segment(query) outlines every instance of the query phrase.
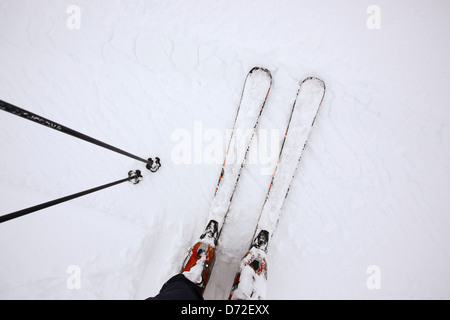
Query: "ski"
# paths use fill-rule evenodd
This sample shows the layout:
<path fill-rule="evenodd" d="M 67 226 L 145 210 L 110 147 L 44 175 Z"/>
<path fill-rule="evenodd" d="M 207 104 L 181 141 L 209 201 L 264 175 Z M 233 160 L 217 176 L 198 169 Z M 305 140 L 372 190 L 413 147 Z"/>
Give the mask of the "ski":
<path fill-rule="evenodd" d="M 181 273 L 187 278 L 202 288 L 203 293 L 209 278 L 214 262 L 215 247 L 220 236 L 241 172 L 243 166 L 245 162 L 250 145 L 272 84 L 272 77 L 270 72 L 263 68 L 255 67 L 248 72 L 242 92 L 238 109 L 224 160 L 210 209 L 206 228 L 194 246 L 190 248 L 181 269 Z"/>
<path fill-rule="evenodd" d="M 267 193 L 249 251 L 241 260 L 238 271 L 235 277 L 229 299 L 233 300 L 264 299 L 266 294 L 267 268 L 267 262 L 266 258 L 269 242 L 276 228 L 286 198 L 306 144 L 325 94 L 325 85 L 323 81 L 317 78 L 310 77 L 304 80 L 300 85 L 291 113 L 276 167 Z"/>

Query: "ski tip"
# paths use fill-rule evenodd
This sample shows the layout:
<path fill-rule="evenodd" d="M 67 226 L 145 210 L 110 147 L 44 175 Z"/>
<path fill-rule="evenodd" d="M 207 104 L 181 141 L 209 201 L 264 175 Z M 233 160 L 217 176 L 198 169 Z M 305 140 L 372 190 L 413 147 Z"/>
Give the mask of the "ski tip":
<path fill-rule="evenodd" d="M 324 81 L 316 77 L 308 77 L 304 79 L 300 84 L 300 87 L 303 83 L 308 82 L 315 82 L 319 85 L 325 90 L 326 88 Z"/>
<path fill-rule="evenodd" d="M 255 72 L 261 72 L 266 73 L 272 80 L 272 77 L 271 73 L 268 69 L 261 67 L 253 67 L 249 72 L 249 74 L 251 74 Z"/>

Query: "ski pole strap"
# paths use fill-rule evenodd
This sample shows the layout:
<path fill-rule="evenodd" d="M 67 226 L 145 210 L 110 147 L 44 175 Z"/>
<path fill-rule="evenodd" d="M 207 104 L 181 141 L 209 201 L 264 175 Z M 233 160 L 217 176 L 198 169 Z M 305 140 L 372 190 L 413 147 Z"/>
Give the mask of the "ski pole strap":
<path fill-rule="evenodd" d="M 67 196 L 54 200 L 24 209 L 15 212 L 0 216 L 0 223 L 1 223 L 23 216 L 46 208 L 65 202 L 99 191 L 128 181 L 132 182 L 135 184 L 139 183 L 142 179 L 141 171 L 137 170 L 135 171 L 130 171 L 128 177 L 117 181 L 113 182 L 94 188 Z"/>
<path fill-rule="evenodd" d="M 142 162 L 146 164 L 151 167 L 153 163 L 150 163 L 151 158 L 147 160 L 113 146 L 79 132 L 48 119 L 16 106 L 2 100 L 0 100 L 0 110 L 2 110 L 23 118 L 29 120 L 47 127 L 72 136 L 118 153 Z M 154 172 L 158 169 L 150 171 Z"/>

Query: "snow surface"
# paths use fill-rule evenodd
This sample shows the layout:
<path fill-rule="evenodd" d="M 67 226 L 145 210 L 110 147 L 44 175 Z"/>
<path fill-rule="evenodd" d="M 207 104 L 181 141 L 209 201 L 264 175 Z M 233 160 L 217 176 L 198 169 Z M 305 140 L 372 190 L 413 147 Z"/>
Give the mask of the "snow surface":
<path fill-rule="evenodd" d="M 344 298 L 383 299 L 450 299 L 450 141 L 450 75 L 450 48 L 448 39 L 450 2 L 446 0 L 419 1 L 355 0 L 282 1 L 266 0 L 170 1 L 0 0 L 0 98 L 94 137 L 144 157 L 160 156 L 163 167 L 155 174 L 146 171 L 143 164 L 3 112 L 0 116 L 1 159 L 0 164 L 1 215 L 125 177 L 129 170 L 142 169 L 145 178 L 139 185 L 125 184 L 0 225 L 0 299 L 141 299 L 156 294 L 164 282 L 178 271 L 188 248 L 193 245 L 205 226 L 226 147 L 226 129 L 231 129 L 246 73 L 255 65 L 269 69 L 273 77 L 272 88 L 251 149 L 260 161 L 245 165 L 216 253 L 216 263 L 204 297 L 208 299 L 227 299 L 240 260 L 248 249 L 271 176 L 260 168 L 269 167 L 283 136 L 271 132 L 283 131 L 300 81 L 311 75 L 325 80 L 327 91 L 269 249 L 267 299 Z M 192 135 L 191 154 L 182 161 L 172 152 L 179 142 L 174 138 L 179 131 Z M 373 5 L 379 8 L 381 29 L 369 30 Z M 218 144 L 222 148 L 221 161 L 205 161 Z M 74 6 L 80 9 L 80 29 L 72 29 Z"/>

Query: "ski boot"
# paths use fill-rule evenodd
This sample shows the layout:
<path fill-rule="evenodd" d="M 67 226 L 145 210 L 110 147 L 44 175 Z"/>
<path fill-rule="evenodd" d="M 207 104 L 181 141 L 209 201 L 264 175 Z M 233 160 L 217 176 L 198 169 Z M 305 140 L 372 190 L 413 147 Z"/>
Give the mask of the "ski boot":
<path fill-rule="evenodd" d="M 248 252 L 241 261 L 238 272 L 235 277 L 229 298 L 229 300 L 260 300 L 265 298 L 267 278 L 267 267 L 266 256 L 269 234 L 266 230 L 262 230 L 254 240 Z"/>
<path fill-rule="evenodd" d="M 180 273 L 192 282 L 202 288 L 202 296 L 210 277 L 215 260 L 215 248 L 218 237 L 218 224 L 216 220 L 211 220 L 206 227 L 205 232 L 201 235 L 199 241 L 194 246 L 190 248 L 189 252 L 185 259 Z"/>

